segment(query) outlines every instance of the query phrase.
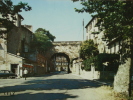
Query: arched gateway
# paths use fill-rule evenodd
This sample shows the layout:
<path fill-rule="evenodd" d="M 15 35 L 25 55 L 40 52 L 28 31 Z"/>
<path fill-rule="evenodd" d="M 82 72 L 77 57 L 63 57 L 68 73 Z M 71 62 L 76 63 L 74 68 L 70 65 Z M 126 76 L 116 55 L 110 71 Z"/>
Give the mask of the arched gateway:
<path fill-rule="evenodd" d="M 52 60 L 52 65 L 54 70 L 60 71 L 64 70 L 70 72 L 70 67 L 69 69 L 70 65 L 70 62 L 74 59 L 79 57 L 79 52 L 80 46 L 82 42 L 80 41 L 55 41 L 57 42 L 53 42 L 53 46 L 54 45 L 52 49 L 50 50 L 52 51 L 49 51 L 51 62 Z"/>

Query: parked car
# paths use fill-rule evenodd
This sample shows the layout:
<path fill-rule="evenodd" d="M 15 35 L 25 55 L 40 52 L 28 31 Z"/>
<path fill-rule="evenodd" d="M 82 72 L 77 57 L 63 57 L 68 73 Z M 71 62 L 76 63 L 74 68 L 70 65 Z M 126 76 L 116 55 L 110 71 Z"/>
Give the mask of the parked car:
<path fill-rule="evenodd" d="M 0 78 L 16 78 L 18 76 L 16 74 L 11 71 L 7 70 L 0 70 Z"/>

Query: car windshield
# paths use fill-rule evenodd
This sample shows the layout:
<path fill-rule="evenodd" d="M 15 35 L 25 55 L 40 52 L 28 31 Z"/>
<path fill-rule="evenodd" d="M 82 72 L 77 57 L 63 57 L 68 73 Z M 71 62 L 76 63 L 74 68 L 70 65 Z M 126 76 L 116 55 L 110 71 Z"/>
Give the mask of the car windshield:
<path fill-rule="evenodd" d="M 4 70 L 1 70 L 0 72 L 3 73 L 4 73 Z"/>

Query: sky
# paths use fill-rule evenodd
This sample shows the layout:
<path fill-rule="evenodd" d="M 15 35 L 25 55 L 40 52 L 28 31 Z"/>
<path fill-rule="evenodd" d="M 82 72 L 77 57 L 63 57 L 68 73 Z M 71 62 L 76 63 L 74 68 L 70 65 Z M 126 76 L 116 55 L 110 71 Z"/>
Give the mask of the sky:
<path fill-rule="evenodd" d="M 27 3 L 32 7 L 32 10 L 30 11 L 23 11 L 20 13 L 24 18 L 24 20 L 22 22 L 23 25 L 32 25 L 33 27 L 33 32 L 39 28 L 43 28 L 50 31 L 50 33 L 56 37 L 55 41 L 82 41 L 83 39 L 83 20 L 84 18 L 84 28 L 91 19 L 91 15 L 87 13 L 81 13 L 75 12 L 75 9 L 73 8 L 82 8 L 82 4 L 81 6 L 80 2 L 74 2 L 74 3 L 70 0 L 12 0 L 13 2 L 13 4 L 17 4 L 21 1 Z M 85 41 L 85 36 L 86 32 L 85 27 L 84 29 L 84 39 Z"/>

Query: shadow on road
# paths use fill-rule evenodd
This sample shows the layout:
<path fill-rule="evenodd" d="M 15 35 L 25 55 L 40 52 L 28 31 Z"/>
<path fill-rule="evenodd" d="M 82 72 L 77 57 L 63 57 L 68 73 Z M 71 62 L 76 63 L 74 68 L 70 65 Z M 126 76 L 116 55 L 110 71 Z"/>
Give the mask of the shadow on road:
<path fill-rule="evenodd" d="M 1 96 L 0 99 L 3 100 L 66 100 L 66 98 L 75 98 L 78 96 L 73 96 L 68 94 L 60 93 L 38 93 L 34 94 L 26 93 L 22 93 L 24 94 L 20 94 L 13 96 Z"/>
<path fill-rule="evenodd" d="M 50 75 L 46 75 L 42 77 L 45 77 L 40 79 L 37 78 L 33 80 L 29 80 L 19 85 L 11 86 L 4 87 L 0 88 L 0 94 L 3 94 L 5 92 L 15 92 L 15 94 L 14 96 L 10 96 L 0 95 L 0 100 L 66 100 L 66 98 L 75 98 L 79 97 L 77 95 L 75 96 L 64 93 L 45 93 L 45 91 L 50 91 L 57 90 L 61 91 L 66 90 L 77 90 L 78 92 L 78 89 L 92 88 L 96 88 L 101 86 L 102 84 L 89 80 L 83 79 L 73 79 L 69 78 L 65 79 L 48 79 L 44 78 L 52 75 Z M 64 74 L 66 73 L 53 73 L 53 75 L 57 75 L 57 74 L 59 75 Z M 28 90 L 33 92 L 30 93 L 24 93 L 27 91 L 29 91 Z M 28 99 L 25 98 L 25 96 L 27 96 L 28 94 Z M 34 99 L 29 99 L 29 98 L 33 98 Z M 39 99 L 36 98 L 39 97 Z M 34 92 L 37 91 L 39 92 Z M 39 93 L 42 92 L 44 93 Z M 20 99 L 15 99 L 18 98 Z M 49 99 L 44 99 L 47 98 Z M 35 94 L 32 94 L 33 93 Z"/>
<path fill-rule="evenodd" d="M 65 71 L 57 71 L 55 72 L 48 73 L 44 75 L 36 75 L 33 77 L 48 77 L 56 75 L 59 75 L 70 74 Z"/>

